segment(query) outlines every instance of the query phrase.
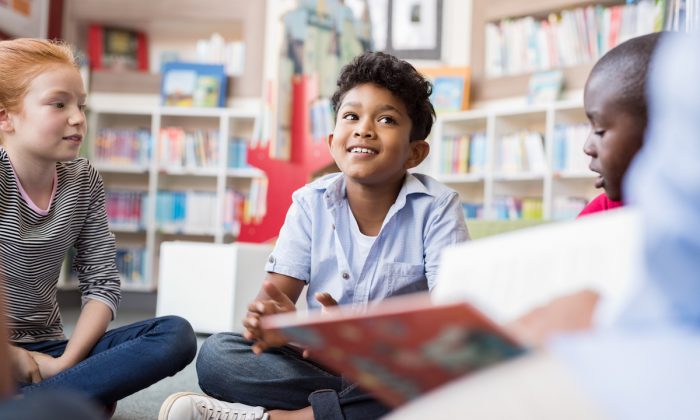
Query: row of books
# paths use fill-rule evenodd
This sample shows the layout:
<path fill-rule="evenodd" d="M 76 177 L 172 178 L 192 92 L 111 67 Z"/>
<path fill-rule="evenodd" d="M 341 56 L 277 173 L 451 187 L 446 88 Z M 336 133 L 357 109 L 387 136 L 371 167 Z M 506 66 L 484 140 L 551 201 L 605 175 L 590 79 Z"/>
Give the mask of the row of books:
<path fill-rule="evenodd" d="M 159 229 L 173 232 L 200 233 L 209 234 L 215 229 L 211 221 L 216 220 L 217 198 L 215 192 L 197 191 L 159 191 L 156 198 L 156 221 Z M 241 223 L 248 223 L 263 218 L 259 213 L 260 204 L 258 198 L 250 199 L 251 194 L 228 188 L 225 192 L 223 222 L 225 232 L 236 235 L 240 232 Z M 256 190 L 255 195 L 259 195 L 259 186 Z"/>
<path fill-rule="evenodd" d="M 121 279 L 122 286 L 147 286 L 147 281 L 146 270 L 147 252 L 144 247 L 126 247 L 120 246 L 116 248 L 116 267 Z M 71 248 L 67 255 L 68 278 L 70 283 L 77 283 L 79 275 L 74 266 L 75 253 L 75 249 Z"/>
<path fill-rule="evenodd" d="M 215 192 L 197 191 L 158 191 L 156 198 L 156 221 L 159 228 L 164 230 L 178 232 L 187 232 L 191 233 L 200 232 L 208 233 L 213 231 L 212 221 L 216 219 L 217 201 Z"/>
<path fill-rule="evenodd" d="M 158 193 L 156 205 L 157 210 L 156 217 L 159 226 L 163 229 L 175 231 L 197 231 L 212 229 L 211 222 L 215 218 L 216 202 L 216 196 L 213 192 L 177 191 L 162 191 Z M 144 230 L 146 223 L 147 193 L 139 191 L 106 190 L 106 206 L 110 227 L 115 230 L 128 230 L 133 231 Z M 262 191 L 258 182 L 253 182 L 252 194 L 247 194 L 233 189 L 227 189 L 224 198 L 224 208 L 223 223 L 225 232 L 237 236 L 240 231 L 241 222 L 249 223 L 261 220 L 264 215 L 265 207 L 266 183 Z M 254 199 L 249 199 L 249 195 Z"/>
<path fill-rule="evenodd" d="M 488 77 L 496 77 L 577 65 L 595 61 L 610 49 L 622 42 L 633 37 L 661 30 L 663 26 L 665 0 L 641 0 L 635 4 L 617 5 L 606 7 L 599 5 L 583 7 L 563 11 L 559 14 L 552 13 L 545 19 L 540 19 L 530 16 L 514 19 L 505 19 L 498 22 L 488 23 L 485 30 L 485 70 Z"/>
<path fill-rule="evenodd" d="M 116 251 L 116 263 L 117 269 L 120 274 L 123 285 L 145 286 L 147 283 L 146 269 L 147 253 L 146 249 L 142 247 L 118 247 Z"/>
<path fill-rule="evenodd" d="M 111 229 L 117 229 L 140 230 L 145 227 L 145 217 L 147 205 L 147 193 L 139 191 L 106 190 L 106 210 Z"/>
<path fill-rule="evenodd" d="M 159 141 L 159 162 L 162 168 L 170 169 L 193 168 L 216 168 L 219 161 L 219 151 L 218 142 L 219 134 L 218 130 L 206 129 L 186 130 L 180 127 L 165 127 L 160 130 Z"/>
<path fill-rule="evenodd" d="M 498 142 L 496 161 L 496 167 L 500 172 L 505 174 L 528 173 L 545 173 L 547 165 L 544 149 L 544 144 L 543 135 L 538 132 L 524 130 L 502 136 Z"/>
<path fill-rule="evenodd" d="M 494 217 L 498 220 L 539 220 L 543 219 L 543 202 L 541 197 L 524 197 L 500 196 L 494 198 L 493 207 L 494 205 Z"/>
<path fill-rule="evenodd" d="M 526 172 L 535 173 L 543 173 L 546 169 L 547 165 L 542 134 L 537 132 L 525 131 L 520 131 L 502 136 L 498 141 L 496 161 L 497 170 L 505 174 L 522 173 Z M 475 133 L 451 136 L 443 138 L 440 168 L 441 173 L 452 174 L 483 173 L 486 159 L 486 135 L 480 132 Z M 555 126 L 553 139 L 552 168 L 554 172 L 587 172 L 590 159 L 583 151 L 584 145 L 590 132 L 590 125 L 586 123 L 579 124 L 559 124 Z"/>
<path fill-rule="evenodd" d="M 102 163 L 124 165 L 147 165 L 150 160 L 150 154 L 151 134 L 150 129 L 145 128 L 127 129 L 102 128 L 97 133 L 94 146 L 94 161 Z"/>
<path fill-rule="evenodd" d="M 250 203 L 245 193 L 231 189 L 227 189 L 225 194 L 224 203 L 225 210 L 223 219 L 224 231 L 236 237 L 240 233 L 241 223 L 249 220 L 247 207 L 250 207 Z"/>
<path fill-rule="evenodd" d="M 479 174 L 484 172 L 486 161 L 486 145 L 487 143 L 486 134 L 482 132 L 474 132 L 476 133 L 451 136 L 443 138 L 441 146 L 443 152 L 440 167 L 441 172 L 447 174 L 461 174 L 474 173 Z"/>
<path fill-rule="evenodd" d="M 462 202 L 462 206 L 465 219 L 483 219 L 483 207 L 484 209 L 483 203 L 473 202 Z"/>
<path fill-rule="evenodd" d="M 161 129 L 159 147 L 159 161 L 162 168 L 171 169 L 216 168 L 219 163 L 219 134 L 217 130 L 208 130 L 202 129 L 188 130 L 178 127 L 168 127 Z M 238 137 L 228 138 L 227 153 L 227 168 L 244 168 L 249 167 L 247 160 L 247 152 L 248 144 L 245 139 Z"/>
<path fill-rule="evenodd" d="M 590 161 L 590 157 L 583 152 L 584 145 L 591 130 L 589 124 L 561 124 L 555 126 L 553 142 L 552 169 L 556 172 L 587 172 Z"/>
<path fill-rule="evenodd" d="M 227 155 L 227 168 L 238 169 L 250 167 L 247 160 L 248 156 L 248 143 L 245 138 L 233 137 L 228 140 Z"/>
<path fill-rule="evenodd" d="M 700 26 L 700 0 L 666 0 L 666 10 L 665 29 L 671 31 L 682 31 L 689 32 L 697 30 Z"/>
<path fill-rule="evenodd" d="M 543 203 L 541 198 L 537 197 L 530 197 L 522 198 L 501 196 L 496 198 L 494 202 L 495 218 L 501 220 L 514 220 L 518 219 L 539 220 L 543 218 Z M 552 212 L 551 220 L 570 220 L 576 218 L 587 204 L 589 200 L 583 197 L 569 196 L 558 196 L 553 199 Z M 477 202 L 461 202 L 465 219 L 484 219 L 484 207 L 483 203 Z"/>

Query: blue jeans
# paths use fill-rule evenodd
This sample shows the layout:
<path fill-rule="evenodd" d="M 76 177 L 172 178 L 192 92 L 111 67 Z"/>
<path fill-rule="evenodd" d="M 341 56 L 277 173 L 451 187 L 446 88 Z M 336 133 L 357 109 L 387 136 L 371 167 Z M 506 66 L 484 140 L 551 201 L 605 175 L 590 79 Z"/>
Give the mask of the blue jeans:
<path fill-rule="evenodd" d="M 36 384 L 20 384 L 21 392 L 25 394 L 50 390 L 72 390 L 107 405 L 113 404 L 119 400 L 180 371 L 192 361 L 196 353 L 196 337 L 189 322 L 182 318 L 174 316 L 166 316 L 135 323 L 108 331 L 98 341 L 85 359 L 72 367 Z M 51 340 L 37 343 L 19 344 L 23 349 L 44 353 L 58 358 L 64 351 L 68 340 Z"/>
<path fill-rule="evenodd" d="M 203 343 L 196 365 L 200 388 L 209 395 L 220 400 L 264 407 L 269 410 L 273 409 L 294 410 L 303 408 L 311 405 L 315 418 L 327 420 L 344 419 L 374 419 L 388 413 L 390 409 L 373 398 L 357 386 L 330 372 L 310 360 L 304 359 L 296 349 L 286 346 L 270 350 L 258 356 L 251 351 L 251 343 L 238 334 L 222 333 L 211 336 Z"/>

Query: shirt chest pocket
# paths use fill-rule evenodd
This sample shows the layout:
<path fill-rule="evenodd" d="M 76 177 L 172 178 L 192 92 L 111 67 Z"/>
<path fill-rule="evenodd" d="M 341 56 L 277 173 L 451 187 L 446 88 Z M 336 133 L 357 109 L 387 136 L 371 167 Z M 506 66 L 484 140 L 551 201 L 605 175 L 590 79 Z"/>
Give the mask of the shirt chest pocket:
<path fill-rule="evenodd" d="M 383 275 L 387 289 L 387 296 L 399 295 L 428 290 L 427 280 L 425 276 L 424 266 L 421 264 L 418 265 L 400 262 L 392 262 L 383 264 Z"/>

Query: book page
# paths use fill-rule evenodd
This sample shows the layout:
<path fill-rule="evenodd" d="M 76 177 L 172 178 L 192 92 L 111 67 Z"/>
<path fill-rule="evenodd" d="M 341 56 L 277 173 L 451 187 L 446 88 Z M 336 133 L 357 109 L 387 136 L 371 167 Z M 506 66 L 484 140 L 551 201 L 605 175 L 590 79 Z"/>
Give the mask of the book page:
<path fill-rule="evenodd" d="M 639 266 L 640 240 L 639 216 L 633 209 L 625 208 L 592 215 L 573 221 L 548 224 L 456 245 L 444 250 L 438 275 L 438 284 L 433 293 L 436 303 L 466 299 L 498 322 L 507 322 L 556 297 L 587 288 L 598 291 L 602 298 L 597 315 L 597 324 L 604 324 L 610 321 L 629 292 Z"/>

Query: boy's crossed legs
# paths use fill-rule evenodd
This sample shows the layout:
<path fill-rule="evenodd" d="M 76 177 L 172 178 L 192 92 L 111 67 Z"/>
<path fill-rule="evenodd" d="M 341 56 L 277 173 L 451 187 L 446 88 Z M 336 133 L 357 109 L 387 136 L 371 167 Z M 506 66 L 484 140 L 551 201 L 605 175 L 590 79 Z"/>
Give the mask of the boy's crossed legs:
<path fill-rule="evenodd" d="M 251 351 L 251 343 L 238 334 L 222 333 L 210 336 L 202 346 L 196 364 L 200 387 L 206 394 L 219 400 L 265 407 L 271 419 L 340 419 L 368 419 L 377 418 L 389 412 L 389 408 L 381 404 L 355 385 L 327 371 L 308 359 L 304 359 L 299 351 L 292 347 L 286 346 L 269 350 L 258 356 Z M 160 417 L 172 420 L 182 419 L 181 414 L 173 412 L 170 416 Z M 169 408 L 164 404 L 161 415 Z"/>

